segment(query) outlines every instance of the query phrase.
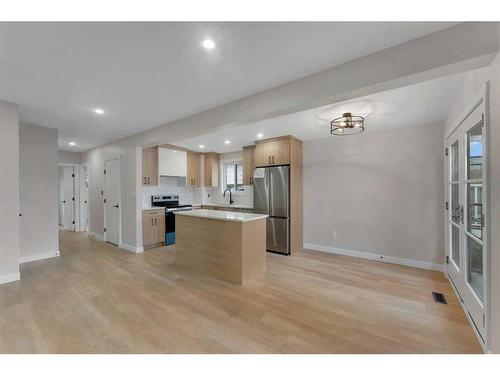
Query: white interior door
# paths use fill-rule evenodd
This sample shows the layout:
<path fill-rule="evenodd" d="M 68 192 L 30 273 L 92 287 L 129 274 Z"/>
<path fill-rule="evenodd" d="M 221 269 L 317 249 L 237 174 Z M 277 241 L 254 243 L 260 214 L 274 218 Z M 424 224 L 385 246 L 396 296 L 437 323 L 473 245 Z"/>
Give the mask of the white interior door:
<path fill-rule="evenodd" d="M 63 167 L 63 198 L 62 202 L 63 204 L 63 215 L 64 229 L 74 231 L 75 229 L 75 201 L 74 199 L 75 195 L 74 172 L 74 167 Z"/>
<path fill-rule="evenodd" d="M 81 190 L 80 188 L 81 194 L 81 199 L 80 197 L 81 205 L 81 210 L 80 231 L 88 231 L 88 185 L 89 187 L 88 181 L 89 177 L 88 174 L 88 170 L 86 166 L 81 167 L 80 182 Z"/>
<path fill-rule="evenodd" d="M 59 176 L 59 226 L 64 227 L 64 202 L 63 204 L 64 198 L 64 170 L 63 166 L 58 168 Z"/>
<path fill-rule="evenodd" d="M 460 126 L 447 138 L 448 158 L 447 175 L 448 179 L 447 194 L 448 209 L 447 214 L 447 271 L 472 322 L 484 343 L 486 339 L 486 280 L 488 261 L 487 250 L 486 189 L 485 179 L 487 168 L 486 135 L 484 119 L 485 107 L 483 102 L 462 121 Z"/>
<path fill-rule="evenodd" d="M 120 158 L 116 158 L 106 161 L 105 160 L 104 171 L 104 183 L 105 215 L 105 240 L 118 246 L 120 242 L 120 234 L 121 190 L 120 167 Z"/>

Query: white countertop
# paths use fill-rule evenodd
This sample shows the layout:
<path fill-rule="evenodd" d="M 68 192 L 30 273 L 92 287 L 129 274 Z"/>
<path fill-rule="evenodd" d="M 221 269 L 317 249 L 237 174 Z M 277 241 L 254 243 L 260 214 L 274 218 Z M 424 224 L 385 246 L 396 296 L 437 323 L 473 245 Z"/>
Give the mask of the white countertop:
<path fill-rule="evenodd" d="M 244 209 L 253 209 L 253 206 L 249 205 L 227 204 L 221 203 L 223 204 L 211 203 L 207 203 L 205 204 L 201 204 L 202 206 L 215 207 L 231 208 Z"/>
<path fill-rule="evenodd" d="M 175 212 L 176 215 L 189 216 L 193 217 L 197 217 L 209 219 L 214 219 L 226 221 L 245 222 L 267 218 L 269 215 L 238 212 L 209 210 L 203 209 L 187 211 L 181 211 Z"/>

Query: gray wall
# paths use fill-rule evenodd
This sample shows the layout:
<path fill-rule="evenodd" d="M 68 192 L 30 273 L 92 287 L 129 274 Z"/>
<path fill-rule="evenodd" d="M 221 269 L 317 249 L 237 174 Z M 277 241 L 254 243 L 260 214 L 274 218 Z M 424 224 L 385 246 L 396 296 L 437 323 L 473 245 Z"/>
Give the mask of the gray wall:
<path fill-rule="evenodd" d="M 58 152 L 58 163 L 61 164 L 66 164 L 79 165 L 81 162 L 81 154 L 76 152 L 72 152 L 60 150 Z"/>
<path fill-rule="evenodd" d="M 304 243 L 364 252 L 443 265 L 444 255 L 444 234 L 442 212 L 444 202 L 443 183 L 443 167 L 444 161 L 442 141 L 443 124 L 432 124 L 381 131 L 370 130 L 369 125 L 366 132 L 348 137 L 333 137 L 323 140 L 304 143 L 303 151 L 304 171 Z M 330 236 L 333 229 L 337 237 Z"/>
<path fill-rule="evenodd" d="M 52 256 L 59 254 L 58 243 L 58 167 L 57 130 L 28 124 L 20 124 L 19 128 L 20 160 L 19 170 L 20 176 L 20 204 L 22 216 L 20 220 L 22 231 L 20 235 L 20 263 Z"/>
<path fill-rule="evenodd" d="M 18 124 L 17 107 L 13 105 L 2 102 L 0 102 L 0 174 L 2 178 L 0 186 L 0 283 L 11 281 L 19 278 L 19 169 L 19 133 Z"/>

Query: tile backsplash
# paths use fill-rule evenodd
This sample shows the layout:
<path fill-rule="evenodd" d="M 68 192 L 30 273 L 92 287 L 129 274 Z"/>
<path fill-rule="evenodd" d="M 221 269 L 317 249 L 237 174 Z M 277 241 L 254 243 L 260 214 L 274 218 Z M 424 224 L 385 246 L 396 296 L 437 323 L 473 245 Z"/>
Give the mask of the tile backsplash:
<path fill-rule="evenodd" d="M 197 204 L 201 203 L 202 197 L 201 188 L 186 187 L 186 179 L 183 177 L 160 176 L 159 186 L 143 186 L 142 193 L 142 207 L 147 208 L 151 206 L 151 196 L 156 195 L 177 194 L 179 197 L 180 204 Z"/>
<path fill-rule="evenodd" d="M 229 196 L 227 193 L 225 198 L 223 197 L 223 193 L 220 187 L 202 187 L 202 203 L 207 204 L 229 204 Z M 253 206 L 253 186 L 244 186 L 244 191 L 233 192 L 233 199 L 235 205 L 240 205 Z"/>
<path fill-rule="evenodd" d="M 186 178 L 180 177 L 160 176 L 159 186 L 143 186 L 142 191 L 142 208 L 149 208 L 151 205 L 151 195 L 158 195 L 175 194 L 179 195 L 180 204 L 225 204 L 229 203 L 229 198 L 227 194 L 224 198 L 220 187 L 200 187 L 198 188 L 186 187 Z M 244 186 L 244 191 L 239 191 L 233 194 L 234 205 L 253 205 L 253 186 Z"/>

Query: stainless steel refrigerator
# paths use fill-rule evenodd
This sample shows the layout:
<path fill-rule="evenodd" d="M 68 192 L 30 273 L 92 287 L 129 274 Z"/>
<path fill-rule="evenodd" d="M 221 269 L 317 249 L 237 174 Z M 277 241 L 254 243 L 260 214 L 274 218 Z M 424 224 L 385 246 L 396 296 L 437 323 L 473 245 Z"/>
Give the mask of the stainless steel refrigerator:
<path fill-rule="evenodd" d="M 267 250 L 284 254 L 290 254 L 290 177 L 290 166 L 277 166 L 275 167 L 262 167 L 254 169 L 254 212 L 269 215 L 266 225 L 267 231 Z"/>

